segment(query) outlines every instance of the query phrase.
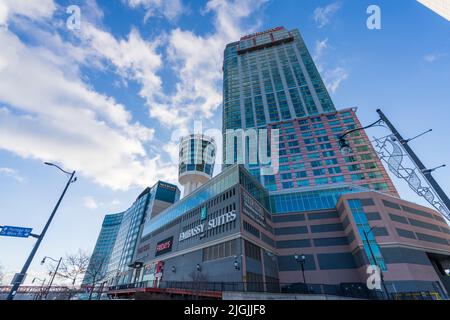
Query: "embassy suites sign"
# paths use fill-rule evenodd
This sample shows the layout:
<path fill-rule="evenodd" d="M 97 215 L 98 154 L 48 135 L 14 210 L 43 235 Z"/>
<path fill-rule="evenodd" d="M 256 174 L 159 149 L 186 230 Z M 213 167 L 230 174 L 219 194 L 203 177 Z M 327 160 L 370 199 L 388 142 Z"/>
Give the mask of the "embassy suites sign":
<path fill-rule="evenodd" d="M 179 242 L 183 241 L 203 233 L 209 230 L 211 230 L 223 225 L 230 223 L 236 220 L 237 216 L 236 211 L 234 210 L 229 212 L 198 225 L 190 229 L 180 233 L 179 238 Z"/>

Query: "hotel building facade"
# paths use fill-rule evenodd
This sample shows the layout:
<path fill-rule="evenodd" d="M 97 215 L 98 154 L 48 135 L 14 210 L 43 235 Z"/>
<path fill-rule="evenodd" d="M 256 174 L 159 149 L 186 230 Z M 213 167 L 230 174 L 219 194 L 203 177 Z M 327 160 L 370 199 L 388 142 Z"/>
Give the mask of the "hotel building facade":
<path fill-rule="evenodd" d="M 289 31 L 280 27 L 244 37 L 239 41 L 227 45 L 224 55 L 224 101 L 223 105 L 224 165 L 223 171 L 182 199 L 168 206 L 156 215 L 147 215 L 141 226 L 133 255 L 116 276 L 109 278 L 109 296 L 118 296 L 146 292 L 189 289 L 191 293 L 200 290 L 215 293 L 235 291 L 287 293 L 302 292 L 367 297 L 374 293 L 367 286 L 369 266 L 377 265 L 382 271 L 386 289 L 390 295 L 426 291 L 445 298 L 450 291 L 450 282 L 446 272 L 450 267 L 450 228 L 438 212 L 401 199 L 363 129 L 347 136 L 354 153 L 344 156 L 339 151 L 338 138 L 350 130 L 362 127 L 356 115 L 356 108 L 336 109 L 298 30 Z M 280 132 L 279 171 L 272 175 L 262 175 L 260 164 L 236 164 L 242 155 L 236 153 L 237 148 L 227 149 L 227 130 L 276 129 Z M 300 263 L 294 256 L 305 256 Z"/>

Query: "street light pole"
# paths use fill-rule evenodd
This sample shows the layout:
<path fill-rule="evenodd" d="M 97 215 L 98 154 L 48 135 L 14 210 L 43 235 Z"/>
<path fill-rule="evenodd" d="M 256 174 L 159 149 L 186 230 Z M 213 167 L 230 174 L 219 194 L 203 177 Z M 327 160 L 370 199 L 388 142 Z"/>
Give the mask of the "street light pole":
<path fill-rule="evenodd" d="M 394 135 L 402 145 L 403 147 L 417 167 L 423 174 L 428 183 L 430 184 L 449 211 L 450 211 L 450 200 L 449 198 L 431 174 L 433 170 L 428 170 L 412 149 L 408 144 L 409 140 L 405 140 L 390 121 L 380 109 L 377 109 L 377 113 L 379 114 L 381 120 L 387 125 Z"/>
<path fill-rule="evenodd" d="M 74 180 L 75 170 L 70 175 L 70 177 L 60 197 L 49 218 L 44 228 L 38 238 L 37 241 L 28 257 L 20 273 L 20 274 L 24 275 L 27 273 L 28 269 L 31 264 L 36 253 L 53 219 L 62 200 L 63 199 L 68 188 L 71 183 L 76 181 L 76 177 Z M 6 300 L 13 300 L 21 283 L 19 282 L 15 282 L 12 287 L 8 295 Z M 45 164 L 57 167 L 57 168 L 66 173 L 70 174 L 62 169 L 56 165 L 49 163 L 45 163 Z"/>
<path fill-rule="evenodd" d="M 43 279 L 43 280 L 39 278 L 35 277 L 34 279 L 33 277 L 32 284 L 37 280 L 41 281 L 41 283 L 38 293 L 35 294 L 37 295 L 35 295 L 33 300 L 39 300 L 41 293 L 43 290 L 43 286 L 44 286 L 47 279 Z"/>
<path fill-rule="evenodd" d="M 47 297 L 53 283 L 55 277 L 58 271 L 63 258 L 61 257 L 59 260 L 55 270 L 54 269 L 52 277 L 45 294 L 44 298 L 47 299 Z M 45 259 L 48 258 L 54 261 L 56 261 L 56 260 L 50 257 L 44 257 L 44 258 L 41 263 L 41 264 L 45 263 Z"/>
<path fill-rule="evenodd" d="M 309 293 L 309 289 L 307 284 L 306 281 L 305 275 L 304 264 L 306 260 L 306 256 L 303 254 L 299 255 L 295 255 L 295 258 L 297 262 L 301 264 L 302 275 L 303 277 L 303 283 L 305 284 L 307 293 Z"/>
<path fill-rule="evenodd" d="M 371 227 L 367 233 L 363 227 L 363 230 L 362 230 L 366 241 L 369 248 L 370 253 L 375 264 L 379 270 L 380 272 L 380 277 L 383 288 L 384 291 L 388 300 L 389 300 L 389 293 L 386 286 L 384 281 L 384 277 L 383 272 L 380 266 L 379 266 L 374 254 L 370 243 L 368 237 L 368 233 L 372 232 L 374 227 Z"/>

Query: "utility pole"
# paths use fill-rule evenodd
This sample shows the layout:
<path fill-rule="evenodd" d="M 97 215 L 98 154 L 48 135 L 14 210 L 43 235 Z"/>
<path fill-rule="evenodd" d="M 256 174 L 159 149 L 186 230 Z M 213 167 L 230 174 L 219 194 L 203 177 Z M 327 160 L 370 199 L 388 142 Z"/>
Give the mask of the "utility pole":
<path fill-rule="evenodd" d="M 28 257 L 20 273 L 23 277 L 27 273 L 28 269 L 31 264 L 36 253 L 50 225 L 65 194 L 68 188 L 71 183 L 76 181 L 76 177 L 74 180 L 75 170 L 71 174 L 65 171 L 56 165 L 49 163 L 45 163 L 48 165 L 55 166 L 66 174 L 70 174 L 70 177 L 60 197 L 49 218 L 44 228 L 38 238 L 37 241 Z M 16 281 L 13 285 L 8 295 L 6 300 L 13 300 L 22 281 Z"/>
<path fill-rule="evenodd" d="M 52 277 L 45 294 L 44 298 L 47 299 L 47 297 L 51 289 L 53 282 L 58 271 L 63 258 L 61 257 L 58 261 L 58 263 L 55 270 L 54 269 Z M 42 262 L 45 262 L 45 258 L 49 258 L 53 260 L 55 260 L 49 257 L 45 257 Z"/>

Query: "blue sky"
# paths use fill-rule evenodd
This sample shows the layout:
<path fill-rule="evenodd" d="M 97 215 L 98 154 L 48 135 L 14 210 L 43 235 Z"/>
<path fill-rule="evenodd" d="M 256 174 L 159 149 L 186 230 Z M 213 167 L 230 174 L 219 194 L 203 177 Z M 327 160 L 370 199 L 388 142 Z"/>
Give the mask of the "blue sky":
<path fill-rule="evenodd" d="M 0 224 L 28 226 L 40 232 L 67 178 L 54 168 L 42 165 L 44 161 L 56 162 L 68 170 L 77 170 L 79 179 L 70 189 L 33 263 L 31 273 L 39 274 L 46 270 L 39 265 L 40 257 L 47 255 L 57 258 L 80 248 L 90 252 L 95 244 L 104 214 L 125 210 L 145 186 L 152 185 L 159 179 L 176 182 L 176 166 L 172 159 L 178 150 L 172 134 L 191 130 L 193 121 L 201 119 L 205 128 L 221 128 L 221 65 L 224 46 L 243 35 L 281 25 L 289 29 L 299 28 L 322 73 L 337 108 L 357 106 L 362 123 L 372 122 L 377 118 L 376 109 L 381 107 L 407 138 L 432 127 L 434 132 L 410 143 L 429 167 L 450 162 L 450 151 L 448 146 L 450 110 L 450 22 L 413 0 L 381 1 L 350 0 L 330 1 L 269 0 L 203 1 L 171 0 L 79 0 L 0 0 Z M 0 238 L 0 263 L 8 273 L 18 271 L 32 247 L 33 239 Z M 370 30 L 366 27 L 367 7 L 376 3 L 381 9 L 382 30 Z M 74 4 L 81 7 L 80 30 L 68 30 L 66 8 Z M 435 176 L 446 191 L 450 192 L 450 168 L 436 171 Z M 393 180 L 405 199 L 424 204 L 402 182 Z M 373 129 L 368 135 L 384 134 L 383 130 Z"/>

